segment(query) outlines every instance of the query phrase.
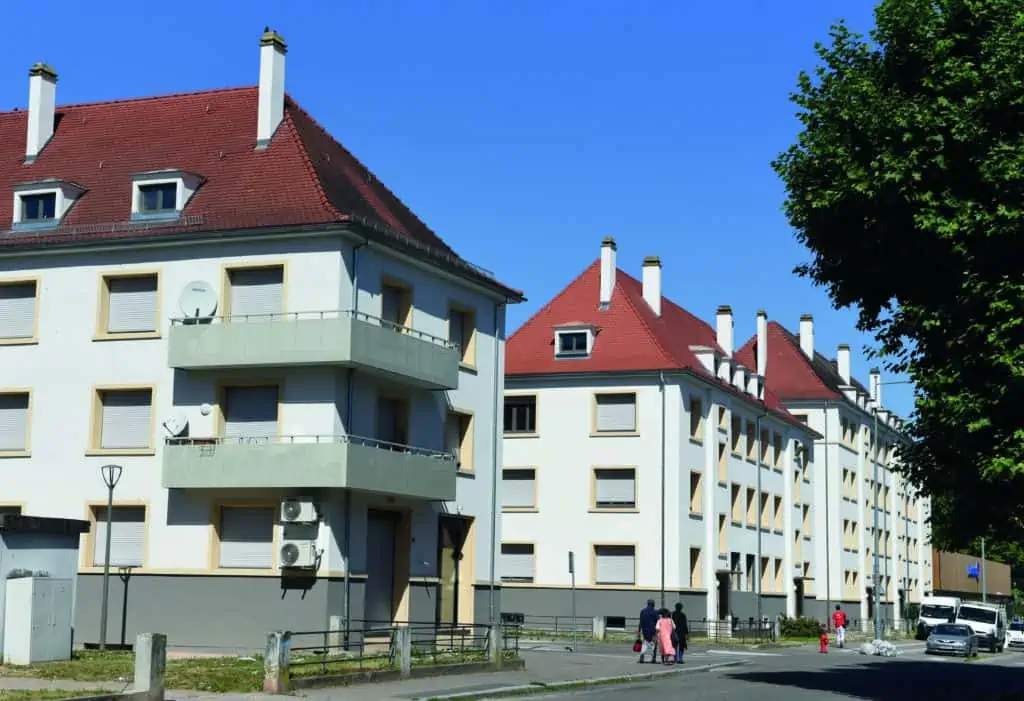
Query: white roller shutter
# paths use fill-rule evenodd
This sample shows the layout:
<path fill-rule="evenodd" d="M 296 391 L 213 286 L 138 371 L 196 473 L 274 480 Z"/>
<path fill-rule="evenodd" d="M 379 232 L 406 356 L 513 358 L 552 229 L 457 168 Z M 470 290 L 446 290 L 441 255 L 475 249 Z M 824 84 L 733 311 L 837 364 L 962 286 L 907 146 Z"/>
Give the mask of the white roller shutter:
<path fill-rule="evenodd" d="M 142 449 L 150 447 L 152 428 L 152 394 L 150 390 L 130 390 L 128 391 L 103 391 L 101 396 L 102 404 L 100 447 L 106 449 Z"/>
<path fill-rule="evenodd" d="M 112 333 L 122 333 L 154 331 L 157 327 L 157 280 L 155 276 L 113 278 L 108 281 L 108 313 L 107 332 Z"/>
<path fill-rule="evenodd" d="M 0 395 L 0 451 L 22 451 L 26 449 L 28 428 L 28 409 L 29 397 L 27 393 L 21 394 L 10 394 Z"/>
<path fill-rule="evenodd" d="M 631 394 L 597 395 L 596 427 L 599 432 L 632 432 L 636 430 L 636 394 Z"/>
<path fill-rule="evenodd" d="M 501 581 L 516 582 L 532 582 L 534 577 L 534 551 L 532 545 L 518 544 L 501 544 Z"/>
<path fill-rule="evenodd" d="M 0 285 L 0 338 L 8 339 L 33 337 L 35 329 L 36 289 L 36 282 L 30 282 L 6 285 Z"/>
<path fill-rule="evenodd" d="M 595 502 L 600 507 L 623 508 L 633 508 L 636 503 L 635 478 L 635 471 L 631 469 L 600 469 L 595 471 Z"/>
<path fill-rule="evenodd" d="M 274 559 L 273 547 L 274 525 L 274 510 L 266 507 L 226 507 L 221 508 L 219 567 L 224 568 L 251 569 L 269 569 L 273 567 Z"/>
<path fill-rule="evenodd" d="M 112 567 L 141 567 L 143 562 L 146 526 L 145 521 L 146 507 L 135 507 L 115 506 L 112 511 L 110 561 Z M 94 540 L 94 566 L 104 566 L 107 526 L 107 507 L 96 507 L 95 512 L 96 526 Z"/>
<path fill-rule="evenodd" d="M 225 405 L 224 409 L 225 435 L 231 437 L 264 438 L 276 437 L 278 433 L 278 386 L 261 386 L 259 387 L 227 387 L 224 393 Z"/>
<path fill-rule="evenodd" d="M 633 585 L 635 581 L 635 551 L 633 546 L 617 546 L 606 545 L 602 546 L 595 546 L 595 584 L 614 584 Z"/>
<path fill-rule="evenodd" d="M 504 469 L 503 473 L 502 488 L 502 506 L 506 508 L 535 508 L 535 471 L 523 469 Z"/>
<path fill-rule="evenodd" d="M 283 269 L 279 267 L 234 270 L 230 273 L 231 291 L 230 295 L 231 303 L 230 315 L 237 318 L 233 321 L 269 321 L 272 317 L 283 313 Z"/>

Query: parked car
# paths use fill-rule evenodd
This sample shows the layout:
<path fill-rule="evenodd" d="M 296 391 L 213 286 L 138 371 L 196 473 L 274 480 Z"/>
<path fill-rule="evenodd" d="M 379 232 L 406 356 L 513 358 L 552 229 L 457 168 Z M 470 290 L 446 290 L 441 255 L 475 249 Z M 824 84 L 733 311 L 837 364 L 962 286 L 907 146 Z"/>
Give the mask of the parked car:
<path fill-rule="evenodd" d="M 961 656 L 967 658 L 977 656 L 978 652 L 978 639 L 973 630 L 968 626 L 963 624 L 947 623 L 934 626 L 926 642 L 926 654 L 949 654 Z"/>
<path fill-rule="evenodd" d="M 1008 627 L 1006 639 L 1006 646 L 1009 648 L 1024 648 L 1024 621 L 1014 620 Z"/>

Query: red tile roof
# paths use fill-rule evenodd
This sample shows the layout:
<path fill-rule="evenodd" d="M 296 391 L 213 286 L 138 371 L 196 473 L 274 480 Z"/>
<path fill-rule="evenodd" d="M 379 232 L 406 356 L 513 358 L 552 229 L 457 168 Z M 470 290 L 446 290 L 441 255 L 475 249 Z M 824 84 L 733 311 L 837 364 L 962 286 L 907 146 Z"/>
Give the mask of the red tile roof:
<path fill-rule="evenodd" d="M 138 99 L 58 107 L 55 133 L 34 163 L 25 165 L 27 111 L 0 112 L 0 222 L 12 222 L 13 196 L 1 196 L 17 184 L 49 179 L 74 182 L 87 190 L 66 215 L 59 230 L 31 235 L 0 236 L 0 246 L 41 245 L 87 240 L 262 228 L 357 223 L 388 232 L 392 237 L 418 249 L 425 249 L 457 266 L 469 266 L 356 159 L 290 98 L 286 97 L 283 120 L 267 149 L 255 150 L 258 88 L 246 87 Z M 130 226 L 132 175 L 171 168 L 200 176 L 204 181 L 185 209 L 182 222 L 157 224 L 145 230 Z M 504 287 L 481 271 L 467 271 L 516 297 L 522 293 Z"/>
<path fill-rule="evenodd" d="M 666 298 L 662 297 L 662 316 L 656 316 L 644 299 L 640 281 L 621 270 L 616 270 L 616 279 L 609 309 L 599 310 L 600 261 L 598 259 L 508 338 L 506 349 L 506 376 L 659 371 L 684 371 L 716 384 L 723 390 L 757 404 L 763 404 L 707 372 L 690 347 L 707 346 L 721 352 L 714 329 L 705 322 Z M 594 346 L 590 357 L 570 360 L 554 358 L 554 328 L 570 324 L 591 325 L 596 329 Z M 788 413 L 775 395 L 766 390 L 764 406 L 781 418 L 806 430 L 805 426 Z"/>

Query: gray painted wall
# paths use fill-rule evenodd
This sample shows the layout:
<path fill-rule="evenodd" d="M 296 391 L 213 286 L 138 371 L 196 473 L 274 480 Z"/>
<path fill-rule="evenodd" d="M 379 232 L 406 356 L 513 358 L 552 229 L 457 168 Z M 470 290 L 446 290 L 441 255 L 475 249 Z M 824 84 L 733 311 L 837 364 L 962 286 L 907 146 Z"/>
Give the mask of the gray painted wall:
<path fill-rule="evenodd" d="M 501 591 L 501 613 L 520 613 L 525 615 L 527 627 L 531 627 L 531 619 L 540 622 L 545 618 L 555 616 L 566 617 L 566 626 L 572 611 L 571 590 L 566 588 L 522 587 L 507 587 Z M 590 618 L 598 616 L 624 616 L 630 619 L 636 619 L 650 597 L 660 604 L 660 591 L 650 591 L 635 589 L 579 589 L 576 593 L 576 610 L 578 618 Z M 667 591 L 664 605 L 671 608 L 677 601 L 683 604 L 689 618 L 697 620 L 703 618 L 705 597 L 702 593 Z"/>

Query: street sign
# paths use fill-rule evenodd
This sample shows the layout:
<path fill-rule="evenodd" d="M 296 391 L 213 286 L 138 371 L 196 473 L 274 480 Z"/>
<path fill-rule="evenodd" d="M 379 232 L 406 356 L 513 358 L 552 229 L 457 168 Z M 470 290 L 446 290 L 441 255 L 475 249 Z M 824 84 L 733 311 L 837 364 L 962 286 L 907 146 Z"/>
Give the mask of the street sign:
<path fill-rule="evenodd" d="M 574 555 L 573 551 L 568 551 L 568 571 L 570 574 L 574 574 Z"/>
<path fill-rule="evenodd" d="M 979 579 L 980 563 L 977 563 L 972 565 L 968 565 L 967 570 L 967 577 L 972 578 Z"/>

